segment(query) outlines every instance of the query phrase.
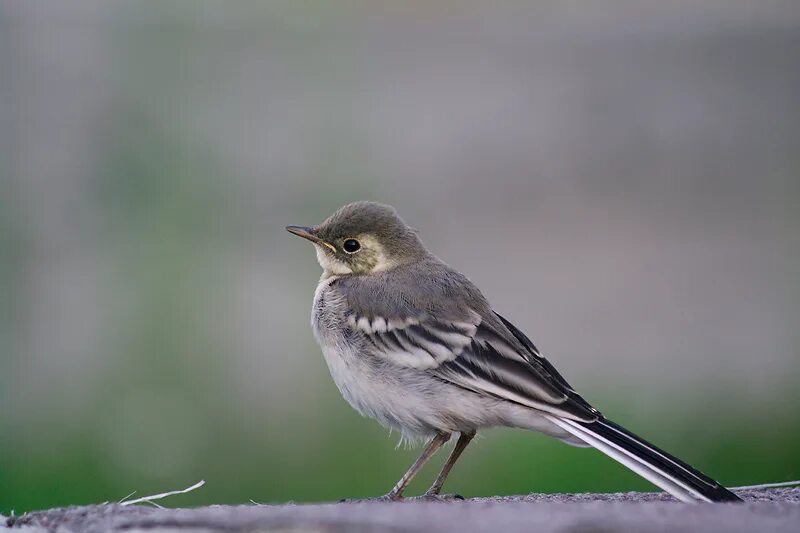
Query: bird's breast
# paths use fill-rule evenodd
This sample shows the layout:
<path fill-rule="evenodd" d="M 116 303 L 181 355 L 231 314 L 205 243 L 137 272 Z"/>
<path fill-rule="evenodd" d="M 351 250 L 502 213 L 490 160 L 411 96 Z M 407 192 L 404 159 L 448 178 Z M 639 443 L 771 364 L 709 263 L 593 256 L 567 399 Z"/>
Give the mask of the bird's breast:
<path fill-rule="evenodd" d="M 331 285 L 335 282 L 335 278 L 329 278 L 321 281 L 317 288 L 312 309 L 312 325 L 315 336 L 321 348 L 332 377 L 337 386 L 348 401 L 361 411 L 361 407 L 355 405 L 358 396 L 362 396 L 359 390 L 369 371 L 368 363 L 361 354 L 361 344 L 349 327 L 346 320 L 346 307 L 344 299 Z"/>
<path fill-rule="evenodd" d="M 321 348 L 332 378 L 346 401 L 361 414 L 378 420 L 384 426 L 402 430 L 419 425 L 414 410 L 414 397 L 409 397 L 408 391 L 382 369 L 380 361 L 366 352 L 363 337 L 347 324 L 347 311 L 344 299 L 332 285 L 335 280 L 321 280 L 315 295 L 312 313 L 312 323 L 315 336 Z"/>

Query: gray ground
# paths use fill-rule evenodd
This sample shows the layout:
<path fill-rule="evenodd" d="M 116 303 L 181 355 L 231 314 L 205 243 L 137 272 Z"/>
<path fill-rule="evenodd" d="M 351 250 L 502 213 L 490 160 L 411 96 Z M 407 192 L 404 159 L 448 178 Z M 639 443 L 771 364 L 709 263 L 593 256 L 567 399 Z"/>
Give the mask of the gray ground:
<path fill-rule="evenodd" d="M 59 509 L 30 513 L 20 517 L 3 519 L 0 525 L 29 532 L 52 531 L 66 532 L 77 531 L 300 531 L 305 532 L 330 531 L 521 531 L 577 533 L 689 531 L 762 532 L 800 532 L 800 488 L 738 491 L 746 503 L 739 505 L 683 505 L 660 493 L 576 494 L 536 494 L 516 497 L 480 498 L 450 503 L 415 502 L 402 504 L 382 503 L 361 503 L 306 505 L 213 506 L 193 509 L 158 509 L 146 506 L 105 505 Z"/>

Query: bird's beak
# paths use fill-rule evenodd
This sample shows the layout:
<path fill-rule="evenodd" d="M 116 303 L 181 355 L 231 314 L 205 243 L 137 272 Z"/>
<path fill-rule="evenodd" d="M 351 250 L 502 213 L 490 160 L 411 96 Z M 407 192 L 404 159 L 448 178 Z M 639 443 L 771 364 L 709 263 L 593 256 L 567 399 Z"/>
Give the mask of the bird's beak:
<path fill-rule="evenodd" d="M 329 243 L 318 237 L 314 234 L 314 227 L 295 226 L 291 225 L 286 227 L 286 230 L 293 234 L 306 239 L 312 242 L 326 247 L 335 253 L 337 251 L 335 247 Z"/>

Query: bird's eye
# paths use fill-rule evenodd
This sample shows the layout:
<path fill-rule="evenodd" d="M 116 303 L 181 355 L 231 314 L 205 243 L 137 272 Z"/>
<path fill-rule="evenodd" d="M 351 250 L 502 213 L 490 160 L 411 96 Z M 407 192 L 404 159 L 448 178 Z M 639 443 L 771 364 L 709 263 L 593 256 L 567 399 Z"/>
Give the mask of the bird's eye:
<path fill-rule="evenodd" d="M 346 239 L 342 245 L 345 252 L 351 254 L 357 252 L 361 246 L 358 240 L 352 239 Z"/>

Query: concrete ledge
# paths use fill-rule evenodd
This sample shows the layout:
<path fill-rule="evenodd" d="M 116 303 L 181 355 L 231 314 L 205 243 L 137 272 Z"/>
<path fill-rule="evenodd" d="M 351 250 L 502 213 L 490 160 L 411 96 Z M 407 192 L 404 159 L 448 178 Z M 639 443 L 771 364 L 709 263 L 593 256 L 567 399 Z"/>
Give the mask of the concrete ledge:
<path fill-rule="evenodd" d="M 10 528 L 28 532 L 175 531 L 301 531 L 305 532 L 416 531 L 490 531 L 494 533 L 520 531 L 574 533 L 687 531 L 722 532 L 800 532 L 800 488 L 736 491 L 745 500 L 745 504 L 689 505 L 678 503 L 662 493 L 566 494 L 535 494 L 514 497 L 482 498 L 446 503 L 417 502 L 401 503 L 363 503 L 288 505 L 213 506 L 189 509 L 158 509 L 147 506 L 100 505 L 47 510 L 0 520 L 0 529 Z"/>

